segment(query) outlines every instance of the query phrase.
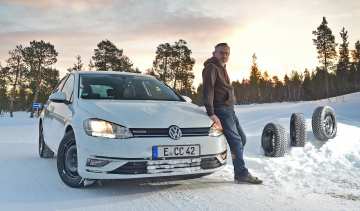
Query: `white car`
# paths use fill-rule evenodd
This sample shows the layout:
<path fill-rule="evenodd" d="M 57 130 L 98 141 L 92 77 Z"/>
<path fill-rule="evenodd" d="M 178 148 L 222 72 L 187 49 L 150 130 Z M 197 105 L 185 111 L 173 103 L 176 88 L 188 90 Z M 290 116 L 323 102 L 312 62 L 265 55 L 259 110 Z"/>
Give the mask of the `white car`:
<path fill-rule="evenodd" d="M 39 118 L 39 155 L 43 158 L 52 158 L 57 153 L 57 168 L 62 181 L 71 187 L 82 187 L 93 183 L 98 179 L 133 179 L 173 177 L 177 178 L 198 177 L 212 173 L 222 168 L 226 162 L 227 148 L 225 137 L 220 130 L 212 126 L 212 122 L 203 109 L 191 103 L 190 98 L 178 94 L 162 82 L 151 76 L 139 74 L 120 72 L 82 71 L 68 74 L 62 79 L 50 96 Z"/>

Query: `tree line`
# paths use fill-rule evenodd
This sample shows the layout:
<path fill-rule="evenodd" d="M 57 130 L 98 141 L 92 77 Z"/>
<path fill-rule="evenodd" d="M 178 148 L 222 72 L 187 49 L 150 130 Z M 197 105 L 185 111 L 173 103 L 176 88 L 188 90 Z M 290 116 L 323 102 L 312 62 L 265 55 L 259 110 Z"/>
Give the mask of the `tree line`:
<path fill-rule="evenodd" d="M 232 82 L 238 104 L 309 100 L 327 98 L 353 92 L 360 91 L 360 41 L 356 42 L 354 48 L 350 49 L 348 39 L 348 32 L 344 27 L 340 32 L 341 44 L 337 43 L 325 17 L 324 16 L 322 22 L 312 33 L 314 37 L 313 42 L 317 52 L 320 65 L 313 70 L 293 71 L 282 78 L 276 76 L 270 76 L 267 71 L 259 70 L 256 54 L 253 55 L 249 78 Z M 58 53 L 53 45 L 49 42 L 33 40 L 27 45 L 19 45 L 10 51 L 4 66 L 0 65 L 0 111 L 9 111 L 13 117 L 13 111 L 24 110 L 32 111 L 31 107 L 33 102 L 45 103 L 48 97 L 59 81 L 59 70 L 52 67 L 57 61 Z M 191 97 L 196 104 L 202 105 L 202 83 L 196 89 L 193 85 L 195 60 L 192 56 L 192 52 L 185 40 L 180 39 L 172 43 L 162 43 L 157 46 L 152 67 L 146 69 L 143 73 L 154 76 L 179 93 Z M 124 50 L 119 48 L 112 42 L 108 40 L 102 40 L 97 45 L 86 67 L 80 55 L 76 55 L 74 64 L 66 70 L 70 72 L 86 70 L 101 71 L 120 71 L 141 73 L 139 69 L 135 67 L 129 57 L 124 54 Z"/>
<path fill-rule="evenodd" d="M 348 31 L 343 27 L 339 33 L 341 40 L 341 44 L 335 43 L 335 37 L 332 32 L 325 17 L 324 16 L 321 23 L 312 33 L 314 36 L 313 43 L 316 48 L 320 65 L 313 70 L 306 69 L 302 72 L 293 70 L 290 74 L 285 74 L 281 80 L 277 75 L 271 77 L 266 70 L 261 72 L 257 64 L 257 58 L 255 54 L 252 57 L 252 64 L 250 70 L 250 77 L 241 81 L 236 81 L 232 82 L 238 104 L 263 103 L 289 101 L 314 100 L 332 97 L 354 92 L 360 91 L 360 41 L 356 42 L 353 49 L 350 49 L 348 38 Z M 192 97 L 197 104 L 202 105 L 202 84 L 200 84 Z"/>
<path fill-rule="evenodd" d="M 31 118 L 33 116 L 32 102 L 36 102 L 45 103 L 48 97 L 59 82 L 59 70 L 52 67 L 57 61 L 58 53 L 53 45 L 49 42 L 33 40 L 28 46 L 19 45 L 9 51 L 8 58 L 4 66 L 0 65 L 0 114 L 4 111 L 9 113 L 12 118 L 14 111 L 30 111 Z M 193 88 L 192 86 L 194 77 L 193 68 L 195 61 L 191 56 L 191 51 L 187 46 L 186 41 L 180 39 L 173 44 L 165 43 L 159 45 L 156 50 L 156 55 L 153 63 L 153 67 L 146 70 L 145 73 L 150 74 L 163 81 L 179 92 L 187 95 L 192 96 Z M 119 49 L 114 43 L 108 40 L 103 40 L 98 43 L 86 68 L 80 55 L 76 55 L 74 64 L 66 70 L 69 72 L 86 70 L 101 71 L 120 71 L 138 73 L 142 73 L 139 69 L 135 68 L 129 57 L 125 55 L 123 49 Z"/>
<path fill-rule="evenodd" d="M 14 49 L 9 51 L 9 57 L 6 61 L 6 66 L 0 66 L 0 73 L 1 77 L 0 84 L 0 111 L 9 111 L 11 118 L 13 115 L 13 110 L 29 110 L 29 106 L 32 101 L 36 102 L 40 101 L 44 102 L 51 91 L 59 81 L 59 70 L 52 68 L 52 65 L 57 62 L 58 53 L 50 42 L 40 41 L 32 41 L 28 46 L 18 45 Z M 31 112 L 31 117 L 33 116 L 33 112 Z"/>

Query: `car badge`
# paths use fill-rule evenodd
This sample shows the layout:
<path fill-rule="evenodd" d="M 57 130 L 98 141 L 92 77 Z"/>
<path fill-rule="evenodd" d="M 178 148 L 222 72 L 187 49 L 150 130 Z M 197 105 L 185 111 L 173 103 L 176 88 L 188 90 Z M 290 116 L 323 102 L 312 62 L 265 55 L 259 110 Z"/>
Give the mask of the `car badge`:
<path fill-rule="evenodd" d="M 169 137 L 175 140 L 176 140 L 180 139 L 182 135 L 182 131 L 181 130 L 178 126 L 174 125 L 173 125 L 169 127 L 168 133 Z"/>

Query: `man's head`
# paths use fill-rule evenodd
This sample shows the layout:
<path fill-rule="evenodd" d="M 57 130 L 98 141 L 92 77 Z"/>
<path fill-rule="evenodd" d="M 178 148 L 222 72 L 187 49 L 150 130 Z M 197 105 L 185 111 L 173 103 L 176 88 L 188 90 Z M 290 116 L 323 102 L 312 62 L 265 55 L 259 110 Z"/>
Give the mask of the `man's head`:
<path fill-rule="evenodd" d="M 220 43 L 215 46 L 215 51 L 213 52 L 213 56 L 217 58 L 222 64 L 226 64 L 228 61 L 230 53 L 230 48 L 228 44 L 226 43 Z"/>

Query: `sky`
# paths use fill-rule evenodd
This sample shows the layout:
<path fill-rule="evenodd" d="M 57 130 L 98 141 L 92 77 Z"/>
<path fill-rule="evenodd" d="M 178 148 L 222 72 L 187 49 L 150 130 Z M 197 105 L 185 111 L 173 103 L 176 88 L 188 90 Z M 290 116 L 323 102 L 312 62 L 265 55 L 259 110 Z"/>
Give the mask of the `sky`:
<path fill-rule="evenodd" d="M 8 51 L 20 44 L 27 46 L 31 40 L 42 40 L 51 42 L 59 53 L 58 60 L 54 67 L 60 70 L 60 76 L 65 74 L 67 68 L 72 66 L 77 55 L 81 55 L 86 67 L 97 45 L 101 40 L 108 39 L 117 45 L 142 72 L 151 67 L 157 46 L 162 43 L 168 42 L 172 43 L 180 39 L 186 40 L 196 62 L 194 69 L 195 78 L 194 87 L 201 83 L 201 74 L 204 61 L 211 56 L 215 43 L 226 42 L 231 46 L 231 54 L 227 69 L 232 81 L 248 78 L 253 54 L 256 53 L 258 66 L 262 71 L 266 70 L 271 75 L 277 75 L 281 76 L 294 70 L 302 71 L 306 68 L 314 69 L 318 63 L 316 51 L 312 41 L 314 37 L 312 33 L 322 21 L 322 16 L 326 17 L 338 43 L 340 39 L 339 33 L 343 26 L 349 33 L 350 48 L 354 49 L 354 43 L 360 39 L 360 0 L 345 0 L 341 1 L 333 0 L 230 0 L 215 1 L 195 0 L 94 0 L 0 0 L 0 61 L 3 67 L 8 56 Z"/>

